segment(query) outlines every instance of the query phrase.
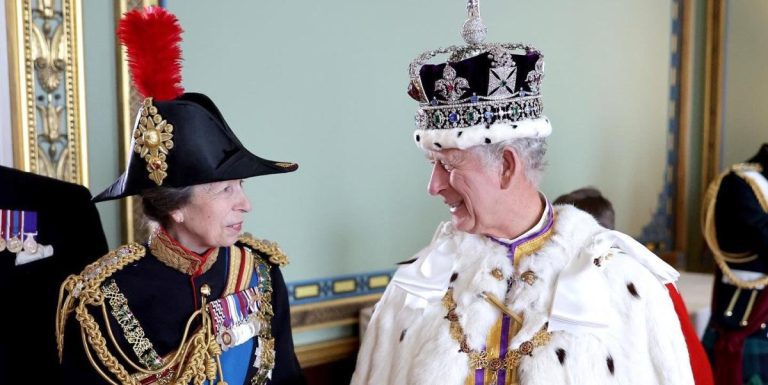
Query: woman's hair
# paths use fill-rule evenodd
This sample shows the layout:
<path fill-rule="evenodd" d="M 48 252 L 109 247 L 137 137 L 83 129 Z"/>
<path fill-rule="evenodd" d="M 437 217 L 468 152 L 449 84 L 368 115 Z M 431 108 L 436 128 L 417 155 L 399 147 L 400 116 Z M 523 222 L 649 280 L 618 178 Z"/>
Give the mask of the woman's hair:
<path fill-rule="evenodd" d="M 171 221 L 171 212 L 180 208 L 190 202 L 193 190 L 193 186 L 188 186 L 179 188 L 169 187 L 157 187 L 143 190 L 141 194 L 143 211 L 145 215 L 149 220 L 157 223 L 165 228 L 167 228 Z"/>
<path fill-rule="evenodd" d="M 611 202 L 604 197 L 598 189 L 591 187 L 585 187 L 560 196 L 553 202 L 556 204 L 570 204 L 592 215 L 602 227 L 613 230 L 615 226 L 615 213 Z"/>

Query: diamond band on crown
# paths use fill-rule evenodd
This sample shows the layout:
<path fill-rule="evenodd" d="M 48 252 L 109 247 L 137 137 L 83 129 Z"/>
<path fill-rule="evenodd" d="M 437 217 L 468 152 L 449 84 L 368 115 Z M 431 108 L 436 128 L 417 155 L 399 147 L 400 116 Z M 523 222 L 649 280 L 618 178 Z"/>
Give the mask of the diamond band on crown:
<path fill-rule="evenodd" d="M 423 106 L 416 114 L 416 126 L 420 129 L 446 129 L 462 127 L 469 127 L 481 124 L 489 126 L 499 122 L 511 123 L 527 119 L 534 119 L 542 117 L 543 107 L 540 96 L 530 96 L 501 101 L 485 101 L 447 106 Z"/>

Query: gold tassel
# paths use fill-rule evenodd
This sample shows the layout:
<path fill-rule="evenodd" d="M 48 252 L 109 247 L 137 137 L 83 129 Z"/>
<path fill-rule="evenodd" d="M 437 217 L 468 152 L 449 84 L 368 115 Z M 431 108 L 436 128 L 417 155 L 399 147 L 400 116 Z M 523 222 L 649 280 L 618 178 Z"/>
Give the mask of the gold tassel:
<path fill-rule="evenodd" d="M 745 312 L 742 318 L 741 322 L 741 326 L 744 327 L 748 325 L 748 320 L 749 316 L 751 313 L 757 294 L 757 290 L 753 289 L 751 293 L 749 301 Z"/>
<path fill-rule="evenodd" d="M 742 288 L 737 288 L 732 297 L 726 310 L 724 314 L 727 317 L 731 317 L 733 314 L 733 310 L 738 299 L 741 293 Z"/>

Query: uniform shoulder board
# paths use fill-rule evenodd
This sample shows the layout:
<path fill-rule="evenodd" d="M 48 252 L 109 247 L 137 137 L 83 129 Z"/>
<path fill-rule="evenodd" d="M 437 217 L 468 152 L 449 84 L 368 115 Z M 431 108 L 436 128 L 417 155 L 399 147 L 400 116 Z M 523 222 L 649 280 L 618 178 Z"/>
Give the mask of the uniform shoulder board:
<path fill-rule="evenodd" d="M 145 247 L 137 243 L 133 243 L 121 246 L 109 252 L 84 268 L 84 269 L 79 275 L 72 275 L 65 280 L 64 285 L 65 287 L 76 299 L 82 291 L 89 289 L 97 290 L 101 283 L 117 271 L 129 264 L 141 259 L 146 253 Z"/>
<path fill-rule="evenodd" d="M 250 233 L 245 233 L 239 236 L 238 241 L 243 244 L 264 255 L 268 258 L 269 262 L 280 267 L 287 265 L 289 263 L 288 258 L 279 247 L 276 242 L 254 238 Z"/>

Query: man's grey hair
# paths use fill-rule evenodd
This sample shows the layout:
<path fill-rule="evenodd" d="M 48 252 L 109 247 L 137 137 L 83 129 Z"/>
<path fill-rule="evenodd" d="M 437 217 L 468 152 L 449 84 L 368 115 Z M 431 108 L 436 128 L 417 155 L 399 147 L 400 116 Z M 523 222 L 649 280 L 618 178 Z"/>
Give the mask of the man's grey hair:
<path fill-rule="evenodd" d="M 522 163 L 525 177 L 533 184 L 538 187 L 542 177 L 546 164 L 544 158 L 546 151 L 546 138 L 516 138 L 491 144 L 472 147 L 471 150 L 480 156 L 487 167 L 497 169 L 501 167 L 502 161 L 502 155 L 505 148 L 511 148 L 518 156 Z"/>

